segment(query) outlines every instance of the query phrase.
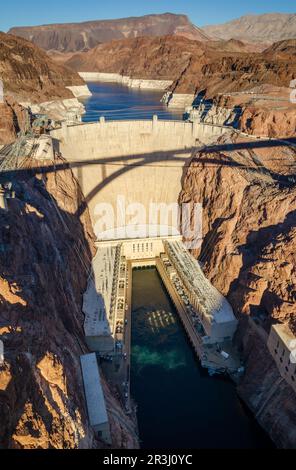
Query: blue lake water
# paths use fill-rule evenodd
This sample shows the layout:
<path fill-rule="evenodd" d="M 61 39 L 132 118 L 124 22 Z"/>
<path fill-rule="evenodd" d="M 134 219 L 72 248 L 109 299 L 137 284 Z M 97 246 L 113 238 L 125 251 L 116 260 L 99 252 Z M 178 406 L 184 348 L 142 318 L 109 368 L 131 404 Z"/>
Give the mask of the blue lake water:
<path fill-rule="evenodd" d="M 81 100 L 87 109 L 82 121 L 86 122 L 97 121 L 102 115 L 108 120 L 114 120 L 151 119 L 154 114 L 158 115 L 159 119 L 172 120 L 182 120 L 183 116 L 183 111 L 178 109 L 172 110 L 168 109 L 166 105 L 160 102 L 163 95 L 163 91 L 152 91 L 132 89 L 122 85 L 114 83 L 90 82 L 88 86 L 93 95 L 89 98 Z"/>
<path fill-rule="evenodd" d="M 261 429 L 253 416 L 239 398 L 234 384 L 225 377 L 209 377 L 207 370 L 202 368 L 194 355 L 176 311 L 155 268 L 140 270 L 133 270 L 132 313 L 132 351 L 131 374 L 131 393 L 138 406 L 137 412 L 141 446 L 145 448 L 195 448 L 271 448 L 273 445 L 266 433 Z"/>

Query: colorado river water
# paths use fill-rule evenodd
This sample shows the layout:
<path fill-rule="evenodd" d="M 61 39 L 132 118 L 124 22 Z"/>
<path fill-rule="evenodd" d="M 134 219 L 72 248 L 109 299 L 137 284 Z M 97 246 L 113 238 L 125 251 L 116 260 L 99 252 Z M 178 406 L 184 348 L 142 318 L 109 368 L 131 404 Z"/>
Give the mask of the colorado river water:
<path fill-rule="evenodd" d="M 89 98 L 81 100 L 85 106 L 86 112 L 83 117 L 83 122 L 97 121 L 100 116 L 104 116 L 107 120 L 114 120 L 151 119 L 154 114 L 158 115 L 159 119 L 172 120 L 180 120 L 183 116 L 182 110 L 169 110 L 166 105 L 160 102 L 164 93 L 161 91 L 142 90 L 132 89 L 122 85 L 114 83 L 89 82 L 88 86 L 93 95 Z"/>
<path fill-rule="evenodd" d="M 131 373 L 131 393 L 138 406 L 138 423 L 142 448 L 266 448 L 273 447 L 272 443 L 237 396 L 234 383 L 222 377 L 209 377 L 207 371 L 200 366 L 193 353 L 177 313 L 155 268 L 133 270 L 132 315 L 132 350 Z"/>

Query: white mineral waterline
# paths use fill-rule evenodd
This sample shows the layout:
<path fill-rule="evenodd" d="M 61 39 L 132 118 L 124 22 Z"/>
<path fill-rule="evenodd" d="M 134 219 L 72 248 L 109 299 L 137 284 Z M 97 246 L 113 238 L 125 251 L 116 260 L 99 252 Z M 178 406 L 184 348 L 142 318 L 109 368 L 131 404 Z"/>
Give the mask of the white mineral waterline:
<path fill-rule="evenodd" d="M 164 90 L 168 88 L 173 82 L 172 80 L 162 80 L 144 79 L 132 78 L 128 76 L 124 76 L 116 73 L 111 73 L 89 72 L 79 72 L 79 75 L 87 82 L 95 81 L 106 82 L 119 83 L 127 86 L 131 88 L 144 89 Z"/>

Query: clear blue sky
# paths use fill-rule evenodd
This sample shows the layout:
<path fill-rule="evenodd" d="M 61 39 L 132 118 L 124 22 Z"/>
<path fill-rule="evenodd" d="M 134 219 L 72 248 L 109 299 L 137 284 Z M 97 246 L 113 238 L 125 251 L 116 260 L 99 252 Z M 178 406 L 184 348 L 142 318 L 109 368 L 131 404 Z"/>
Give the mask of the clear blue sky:
<path fill-rule="evenodd" d="M 208 1 L 190 0 L 73 0 L 6 0 L 1 2 L 0 21 L 0 30 L 6 31 L 13 26 L 35 25 L 62 22 L 76 22 L 95 19 L 103 19 L 133 16 L 139 16 L 145 14 L 170 12 L 187 14 L 194 23 L 199 26 L 224 22 L 248 13 L 258 14 L 272 12 L 292 13 L 296 12 L 295 0 L 272 0 L 266 1 L 247 0 L 243 2 L 239 0 L 212 0 Z"/>

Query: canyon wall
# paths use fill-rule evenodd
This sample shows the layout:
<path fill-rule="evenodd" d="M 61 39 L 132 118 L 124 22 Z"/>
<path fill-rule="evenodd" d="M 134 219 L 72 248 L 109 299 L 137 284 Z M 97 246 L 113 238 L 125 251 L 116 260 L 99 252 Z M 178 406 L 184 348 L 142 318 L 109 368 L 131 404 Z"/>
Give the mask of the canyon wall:
<path fill-rule="evenodd" d="M 75 108 L 78 115 L 82 115 L 85 107 L 78 101 L 77 97 L 84 96 L 89 96 L 90 92 L 81 77 L 75 72 L 53 61 L 48 55 L 30 42 L 24 39 L 0 32 L 0 77 L 3 83 L 4 101 L 0 105 L 1 114 L 0 119 L 0 144 L 10 143 L 16 136 L 19 131 L 25 129 L 26 112 L 23 108 L 34 107 L 35 112 L 47 114 L 53 119 L 60 119 L 65 118 L 69 109 Z"/>
<path fill-rule="evenodd" d="M 4 362 L 0 367 L 0 448 L 100 448 L 106 445 L 95 437 L 88 420 L 79 357 L 88 352 L 84 338 L 82 304 L 82 296 L 86 286 L 91 267 L 91 260 L 95 252 L 93 231 L 87 209 L 78 215 L 83 198 L 80 188 L 70 169 L 34 176 L 34 171 L 17 179 L 17 174 L 11 177 L 15 198 L 8 200 L 8 210 L 0 210 L 1 226 L 1 270 L 0 337 L 4 344 Z M 106 381 L 103 379 L 104 394 L 107 402 L 113 448 L 138 446 L 134 425 L 125 414 Z M 42 166 L 45 162 L 30 160 L 28 166 Z M 60 157 L 56 157 L 53 166 L 65 163 Z"/>
<path fill-rule="evenodd" d="M 290 101 L 291 88 L 283 87 L 278 87 L 270 85 L 263 85 L 251 89 L 245 92 L 229 93 L 214 95 L 211 100 L 204 100 L 197 106 L 189 108 L 188 113 L 190 120 L 210 124 L 226 126 L 230 126 L 242 132 L 255 137 L 278 138 L 283 138 L 294 137 L 296 133 L 296 121 L 295 104 Z"/>
<path fill-rule="evenodd" d="M 29 115 L 27 110 L 13 99 L 14 98 L 8 97 L 4 99 L 3 103 L 0 102 L 0 145 L 9 144 L 15 141 L 18 131 L 25 130 L 28 124 Z"/>
<path fill-rule="evenodd" d="M 67 86 L 79 86 L 85 84 L 78 74 L 53 61 L 45 52 L 37 47 L 27 40 L 3 33 L 0 33 L 0 39 L 1 43 L 0 52 L 0 75 L 4 85 L 4 94 L 12 96 L 18 101 L 23 101 L 28 100 L 33 103 L 50 100 L 55 100 L 69 98 L 73 98 L 73 95 Z"/>
<path fill-rule="evenodd" d="M 287 178 L 293 175 L 296 153 L 294 149 L 279 143 L 267 141 L 257 148 L 255 140 L 233 134 L 232 138 L 222 135 L 215 150 L 205 149 L 195 153 L 183 181 L 183 189 L 180 196 L 180 202 L 197 202 L 203 204 L 203 243 L 200 250 L 194 253 L 202 264 L 206 275 L 219 291 L 226 295 L 240 321 L 239 331 L 236 340 L 246 364 L 246 373 L 238 388 L 240 394 L 256 416 L 259 421 L 279 447 L 296 447 L 296 427 L 295 394 L 290 386 L 282 379 L 266 347 L 266 342 L 271 324 L 277 321 L 288 323 L 292 331 L 296 332 L 295 304 L 296 298 L 296 260 L 295 255 L 296 233 L 295 223 L 296 193 L 295 182 Z"/>

